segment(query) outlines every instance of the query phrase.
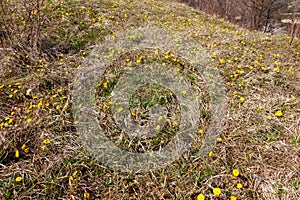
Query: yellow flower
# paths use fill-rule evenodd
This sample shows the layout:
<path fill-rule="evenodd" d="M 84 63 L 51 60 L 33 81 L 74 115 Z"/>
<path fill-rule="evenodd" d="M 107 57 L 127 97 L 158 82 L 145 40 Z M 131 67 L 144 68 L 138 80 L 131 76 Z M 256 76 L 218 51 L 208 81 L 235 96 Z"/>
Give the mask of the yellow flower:
<path fill-rule="evenodd" d="M 230 200 L 237 200 L 236 196 L 230 196 Z"/>
<path fill-rule="evenodd" d="M 218 137 L 220 138 L 217 138 L 217 142 L 222 142 L 222 138 Z"/>
<path fill-rule="evenodd" d="M 75 180 L 74 179 L 73 176 L 70 176 L 69 179 L 71 181 Z"/>
<path fill-rule="evenodd" d="M 76 170 L 75 170 L 72 175 L 75 177 L 77 175 L 78 171 Z"/>
<path fill-rule="evenodd" d="M 19 150 L 16 150 L 15 153 L 15 157 L 18 158 L 19 158 Z"/>
<path fill-rule="evenodd" d="M 209 152 L 209 157 L 212 157 L 214 155 L 212 151 Z"/>
<path fill-rule="evenodd" d="M 201 193 L 201 195 L 200 193 L 197 197 L 197 200 L 205 200 L 205 195 Z"/>
<path fill-rule="evenodd" d="M 213 194 L 217 196 L 219 196 L 221 193 L 221 189 L 219 188 L 213 188 Z"/>
<path fill-rule="evenodd" d="M 243 185 L 240 183 L 238 183 L 236 187 L 239 189 L 243 188 Z"/>
<path fill-rule="evenodd" d="M 106 82 L 103 83 L 103 88 L 107 89 L 108 87 L 108 83 Z"/>
<path fill-rule="evenodd" d="M 240 173 L 238 169 L 233 169 L 232 173 L 234 177 L 235 175 L 235 177 L 239 176 Z"/>
<path fill-rule="evenodd" d="M 25 148 L 24 151 L 26 154 L 29 153 L 29 148 Z"/>
<path fill-rule="evenodd" d="M 15 182 L 19 182 L 22 181 L 22 177 L 18 176 L 18 178 L 17 176 L 15 180 L 17 181 Z"/>
<path fill-rule="evenodd" d="M 245 98 L 244 97 L 240 97 L 240 101 L 243 101 L 241 102 L 245 101 Z"/>
<path fill-rule="evenodd" d="M 45 145 L 50 144 L 50 140 L 48 139 L 44 139 L 43 142 Z"/>
<path fill-rule="evenodd" d="M 41 99 L 37 105 L 38 108 L 41 108 L 43 104 L 42 100 Z"/>
<path fill-rule="evenodd" d="M 90 193 L 86 192 L 84 192 L 84 198 L 87 199 L 90 197 Z"/>
<path fill-rule="evenodd" d="M 251 160 L 253 156 L 253 154 L 249 153 L 248 155 Z"/>
<path fill-rule="evenodd" d="M 135 111 L 131 111 L 131 115 L 134 116 L 136 116 L 136 112 Z"/>
<path fill-rule="evenodd" d="M 160 130 L 160 125 L 157 125 L 156 128 L 156 130 Z"/>
<path fill-rule="evenodd" d="M 271 119 L 274 118 L 270 115 L 266 117 L 269 119 Z"/>
<path fill-rule="evenodd" d="M 23 151 L 26 147 L 26 144 L 23 144 L 21 148 Z"/>
<path fill-rule="evenodd" d="M 28 123 L 32 122 L 32 119 L 30 118 L 28 119 L 27 120 Z"/>
<path fill-rule="evenodd" d="M 198 133 L 202 133 L 201 134 L 205 131 L 201 129 L 200 129 L 199 128 Z"/>
<path fill-rule="evenodd" d="M 278 110 L 275 114 L 275 116 L 280 117 L 283 115 L 282 111 Z"/>

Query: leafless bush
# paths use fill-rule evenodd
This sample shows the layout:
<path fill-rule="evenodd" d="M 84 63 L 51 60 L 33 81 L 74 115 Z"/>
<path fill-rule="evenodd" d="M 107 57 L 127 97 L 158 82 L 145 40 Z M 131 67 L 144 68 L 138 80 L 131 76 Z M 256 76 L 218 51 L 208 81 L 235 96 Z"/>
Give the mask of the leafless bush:
<path fill-rule="evenodd" d="M 15 53 L 25 55 L 29 58 L 36 59 L 40 55 L 41 51 L 42 28 L 47 21 L 46 17 L 43 12 L 45 4 L 45 0 L 24 0 L 20 1 L 16 0 L 0 0 L 0 43 L 1 53 L 3 56 L 3 51 L 6 52 Z"/>
<path fill-rule="evenodd" d="M 284 12 L 287 10 L 290 0 L 178 0 L 181 2 L 187 3 L 187 4 L 196 8 L 204 11 L 210 14 L 215 14 L 219 17 L 225 18 L 230 21 L 241 25 L 246 28 L 250 29 L 261 30 L 265 32 L 273 32 L 273 29 L 278 29 L 278 24 L 280 21 L 280 13 Z"/>

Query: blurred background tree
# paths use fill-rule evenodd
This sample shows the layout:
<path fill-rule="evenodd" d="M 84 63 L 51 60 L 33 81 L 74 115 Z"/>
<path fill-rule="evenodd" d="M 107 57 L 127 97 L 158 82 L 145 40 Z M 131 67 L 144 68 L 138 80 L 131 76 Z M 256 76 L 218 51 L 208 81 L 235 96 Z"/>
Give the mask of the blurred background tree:
<path fill-rule="evenodd" d="M 258 30 L 270 33 L 281 33 L 288 32 L 288 30 L 282 21 L 282 13 L 289 13 L 286 17 L 297 16 L 300 11 L 300 0 L 177 0 L 180 2 L 184 3 L 195 8 L 203 11 L 209 14 L 214 14 L 218 17 L 223 18 L 250 30 Z"/>

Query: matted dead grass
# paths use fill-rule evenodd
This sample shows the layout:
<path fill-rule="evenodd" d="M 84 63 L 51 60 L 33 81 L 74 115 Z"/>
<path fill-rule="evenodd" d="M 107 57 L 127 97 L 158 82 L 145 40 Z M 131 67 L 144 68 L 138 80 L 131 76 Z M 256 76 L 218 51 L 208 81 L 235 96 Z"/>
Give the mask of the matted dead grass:
<path fill-rule="evenodd" d="M 299 40 L 295 40 L 292 46 L 289 46 L 290 38 L 286 35 L 271 35 L 244 30 L 213 16 L 209 16 L 178 3 L 170 1 L 153 1 L 105 0 L 100 3 L 93 1 L 79 1 L 75 0 L 63 1 L 45 1 L 44 12 L 51 26 L 42 27 L 43 36 L 54 44 L 38 55 L 31 52 L 27 58 L 25 49 L 19 50 L 14 46 L 0 50 L 1 67 L 0 88 L 0 198 L 9 199 L 196 199 L 199 194 L 204 194 L 207 199 L 229 199 L 235 196 L 239 199 L 279 199 L 283 200 L 300 199 L 300 70 L 299 63 L 300 59 Z M 137 26 L 157 25 L 178 33 L 186 29 L 191 30 L 189 34 L 203 46 L 212 57 L 212 62 L 220 72 L 225 85 L 228 104 L 226 119 L 221 137 L 209 155 L 202 157 L 199 152 L 201 140 L 205 135 L 208 125 L 209 117 L 202 119 L 198 136 L 188 153 L 166 168 L 151 172 L 134 174 L 117 172 L 98 162 L 90 153 L 85 151 L 78 139 L 72 112 L 72 98 L 71 93 L 75 74 L 86 59 L 91 49 L 108 35 Z M 221 188 L 220 196 L 213 194 L 213 188 Z M 240 173 L 237 177 L 232 174 L 232 169 L 238 169 Z M 22 20 L 20 12 L 15 15 L 15 20 Z M 204 98 L 204 110 L 210 107 Z M 22 26 L 22 23 L 15 23 L 15 26 Z M 242 184 L 242 188 L 237 188 L 238 183 Z"/>

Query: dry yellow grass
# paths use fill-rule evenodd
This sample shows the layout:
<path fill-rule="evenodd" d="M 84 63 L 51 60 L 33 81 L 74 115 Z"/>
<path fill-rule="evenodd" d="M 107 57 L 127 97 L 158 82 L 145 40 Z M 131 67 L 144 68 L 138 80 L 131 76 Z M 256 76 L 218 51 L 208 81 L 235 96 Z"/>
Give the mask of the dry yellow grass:
<path fill-rule="evenodd" d="M 46 1 L 42 10 L 47 19 L 47 24 L 41 26 L 43 39 L 52 41 L 54 47 L 46 46 L 42 55 L 28 50 L 24 44 L 7 43 L 5 48 L 0 49 L 0 186 L 0 199 L 162 199 L 196 199 L 198 194 L 203 193 L 207 199 L 228 199 L 233 195 L 240 199 L 288 199 L 296 200 L 300 198 L 300 66 L 300 43 L 297 38 L 291 47 L 289 35 L 272 35 L 244 30 L 225 21 L 192 9 L 184 5 L 167 0 L 157 1 L 116 0 L 99 2 L 91 0 L 85 2 L 76 0 L 62 1 Z M 203 137 L 208 127 L 209 116 L 204 117 L 200 124 L 203 131 L 193 144 L 189 152 L 164 169 L 151 172 L 134 174 L 115 171 L 100 163 L 82 147 L 75 129 L 76 122 L 73 118 L 71 91 L 76 73 L 87 58 L 93 46 L 102 42 L 108 35 L 134 27 L 156 26 L 178 33 L 188 30 L 188 35 L 200 43 L 212 57 L 212 63 L 219 71 L 226 87 L 227 107 L 225 124 L 221 135 L 222 141 L 217 143 L 212 150 L 213 156 L 200 157 L 199 151 Z M 20 17 L 24 14 L 20 8 L 15 14 L 11 26 L 24 27 L 29 21 Z M 220 196 L 213 195 L 213 188 L 221 188 Z M 236 178 L 232 173 L 232 169 L 238 169 L 240 173 Z M 206 98 L 203 102 L 204 111 L 209 109 Z M 139 57 L 134 54 L 129 58 L 135 60 Z M 244 186 L 239 189 L 235 186 L 239 183 Z M 19 150 L 19 158 L 15 156 Z"/>

